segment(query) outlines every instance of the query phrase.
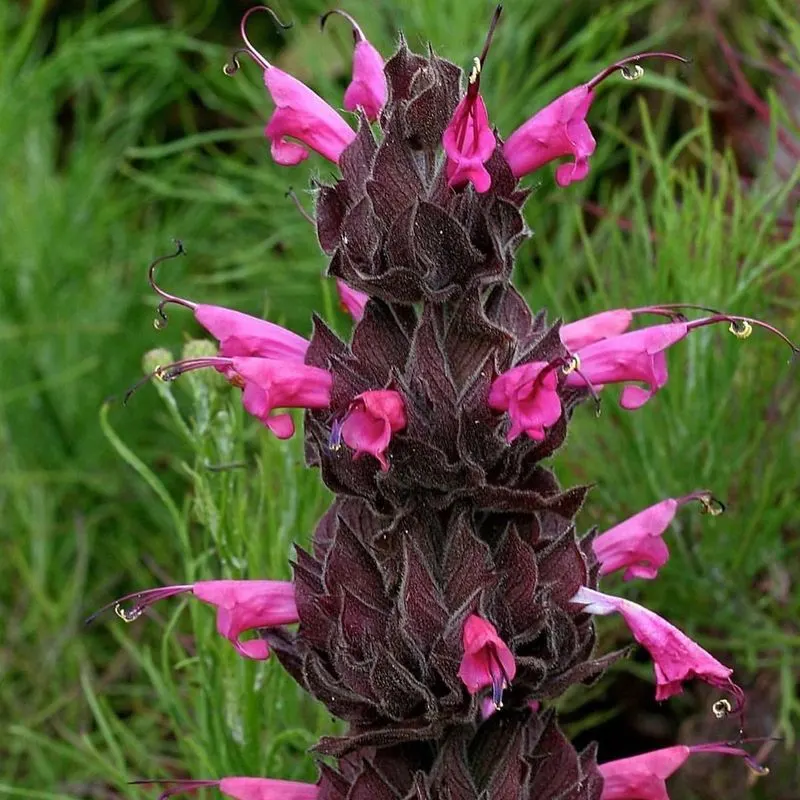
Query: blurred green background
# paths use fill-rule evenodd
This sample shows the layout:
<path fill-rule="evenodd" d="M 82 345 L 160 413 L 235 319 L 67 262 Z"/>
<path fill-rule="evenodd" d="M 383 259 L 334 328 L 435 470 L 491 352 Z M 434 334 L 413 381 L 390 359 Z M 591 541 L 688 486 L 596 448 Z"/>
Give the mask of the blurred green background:
<path fill-rule="evenodd" d="M 82 2 L 35 1 L 0 3 L 0 516 L 2 627 L 0 642 L 0 795 L 35 798 L 154 796 L 155 790 L 126 786 L 132 779 L 247 774 L 313 780 L 314 764 L 304 750 L 335 726 L 324 710 L 302 696 L 276 664 L 244 664 L 213 632 L 213 612 L 195 602 L 167 601 L 133 626 L 110 617 L 84 629 L 82 619 L 114 597 L 140 588 L 210 576 L 288 578 L 292 541 L 306 542 L 328 500 L 316 473 L 303 469 L 300 442 L 278 443 L 243 415 L 237 397 L 211 376 L 188 376 L 173 386 L 143 387 L 124 408 L 117 399 L 143 373 L 142 354 L 159 346 L 178 356 L 200 329 L 178 308 L 164 332 L 152 328 L 155 302 L 146 282 L 146 265 L 181 237 L 189 255 L 162 266 L 161 281 L 176 293 L 264 315 L 306 335 L 314 308 L 346 335 L 351 323 L 338 309 L 314 235 L 284 194 L 292 186 L 310 211 L 309 177 L 332 171 L 320 158 L 293 169 L 275 167 L 261 132 L 272 107 L 253 64 L 231 79 L 222 73 L 247 2 Z M 701 303 L 769 320 L 799 339 L 800 31 L 795 0 L 647 0 L 547 2 L 508 2 L 481 85 L 493 121 L 504 135 L 554 97 L 622 56 L 646 49 L 672 49 L 694 59 L 689 70 L 652 62 L 636 84 L 615 77 L 604 84 L 589 116 L 598 144 L 587 182 L 561 190 L 548 166 L 535 177 L 526 215 L 536 235 L 520 250 L 516 281 L 533 305 L 570 320 L 603 308 L 679 301 Z M 751 735 L 781 737 L 763 746 L 774 774 L 752 786 L 743 765 L 705 757 L 689 764 L 670 786 L 675 798 L 797 797 L 798 664 L 800 660 L 798 461 L 800 389 L 785 345 L 759 331 L 743 343 L 719 329 L 698 332 L 670 352 L 671 382 L 655 400 L 633 415 L 619 410 L 610 391 L 599 420 L 582 408 L 555 467 L 563 482 L 597 482 L 580 523 L 603 528 L 664 497 L 707 487 L 730 505 L 722 518 L 683 512 L 667 537 L 674 557 L 656 581 L 625 586 L 625 594 L 664 614 L 735 668 L 751 699 Z M 654 705 L 648 663 L 633 659 L 591 690 L 565 699 L 564 718 L 580 741 L 600 738 L 602 760 L 672 743 L 730 737 L 708 712 L 714 696 L 697 688 L 661 707 Z M 494 4 L 486 0 L 354 0 L 346 5 L 383 53 L 390 53 L 400 29 L 416 49 L 430 42 L 440 54 L 466 67 L 480 48 Z M 331 6 L 317 0 L 282 1 L 273 7 L 295 27 L 279 33 L 265 16 L 252 18 L 251 35 L 266 55 L 338 105 L 350 71 L 351 37 L 341 19 L 320 34 L 316 17 Z M 604 649 L 627 639 L 626 630 L 602 626 Z"/>

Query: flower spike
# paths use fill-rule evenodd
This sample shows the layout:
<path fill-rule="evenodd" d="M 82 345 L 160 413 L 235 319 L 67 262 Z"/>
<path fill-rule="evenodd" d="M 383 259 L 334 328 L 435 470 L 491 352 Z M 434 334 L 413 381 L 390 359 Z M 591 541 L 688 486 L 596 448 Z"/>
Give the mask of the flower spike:
<path fill-rule="evenodd" d="M 356 111 L 359 107 L 363 109 L 368 119 L 373 122 L 377 120 L 388 98 L 388 84 L 384 72 L 384 62 L 379 52 L 366 38 L 360 26 L 350 14 L 340 9 L 334 9 L 320 16 L 320 27 L 323 31 L 327 19 L 334 13 L 346 19 L 352 27 L 355 46 L 353 57 L 353 78 L 344 95 L 344 107 L 349 111 Z"/>

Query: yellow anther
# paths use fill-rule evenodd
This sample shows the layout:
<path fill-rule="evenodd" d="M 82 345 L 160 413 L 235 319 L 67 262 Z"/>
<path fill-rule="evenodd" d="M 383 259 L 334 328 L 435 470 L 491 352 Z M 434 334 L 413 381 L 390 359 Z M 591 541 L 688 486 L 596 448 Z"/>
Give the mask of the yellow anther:
<path fill-rule="evenodd" d="M 562 368 L 562 374 L 566 376 L 580 369 L 581 363 L 579 356 L 576 353 L 570 356 L 568 361 Z"/>
<path fill-rule="evenodd" d="M 481 63 L 479 57 L 474 57 L 473 62 L 473 67 L 469 77 L 469 83 L 473 84 L 477 81 L 481 71 Z"/>
<path fill-rule="evenodd" d="M 712 496 L 704 497 L 699 498 L 701 505 L 701 513 L 710 515 L 711 516 L 718 516 L 724 513 L 724 506 Z"/>
<path fill-rule="evenodd" d="M 124 608 L 119 604 L 114 606 L 114 613 L 126 623 L 131 623 L 140 617 L 145 609 L 139 606 L 134 606 L 134 608 L 129 611 Z"/>
<path fill-rule="evenodd" d="M 747 339 L 752 333 L 753 329 L 751 324 L 745 320 L 737 320 L 730 323 L 729 328 L 730 332 L 739 339 Z"/>
<path fill-rule="evenodd" d="M 717 719 L 724 719 L 731 713 L 732 709 L 730 702 L 726 699 L 721 699 L 712 704 L 712 712 Z"/>
<path fill-rule="evenodd" d="M 644 74 L 644 69 L 639 63 L 635 63 L 631 64 L 626 64 L 619 68 L 623 78 L 630 81 L 634 81 L 640 79 Z"/>

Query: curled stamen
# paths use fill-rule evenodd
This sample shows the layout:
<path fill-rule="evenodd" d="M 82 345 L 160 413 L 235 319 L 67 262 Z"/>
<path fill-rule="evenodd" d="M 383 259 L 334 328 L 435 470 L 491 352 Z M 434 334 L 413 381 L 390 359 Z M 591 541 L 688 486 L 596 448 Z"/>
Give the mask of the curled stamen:
<path fill-rule="evenodd" d="M 175 238 L 174 242 L 177 248 L 175 253 L 155 259 L 150 265 L 148 269 L 148 281 L 151 287 L 162 299 L 157 308 L 157 317 L 154 321 L 154 326 L 159 330 L 165 328 L 168 323 L 168 318 L 163 309 L 166 305 L 171 303 L 183 306 L 192 310 L 196 308 L 197 304 L 184 298 L 174 295 L 163 290 L 155 281 L 155 271 L 157 266 L 163 262 L 186 254 L 186 251 L 181 240 Z"/>
<path fill-rule="evenodd" d="M 297 209 L 304 218 L 313 225 L 317 225 L 315 219 L 306 210 L 301 204 L 297 195 L 291 186 L 285 194 L 285 197 L 291 199 Z"/>
<path fill-rule="evenodd" d="M 163 599 L 193 590 L 193 584 L 187 584 L 163 587 L 136 592 L 126 595 L 107 604 L 84 620 L 84 625 L 89 625 L 98 617 L 107 611 L 113 608 L 116 615 L 126 622 L 131 622 L 140 617 L 149 606 Z M 122 605 L 129 601 L 134 601 L 133 608 L 127 609 Z"/>
<path fill-rule="evenodd" d="M 626 80 L 636 80 L 644 74 L 643 68 L 639 65 L 639 61 L 646 58 L 657 58 L 678 61 L 685 64 L 691 63 L 689 60 L 679 55 L 667 52 L 646 52 L 631 56 L 616 62 L 603 70 L 590 80 L 586 85 L 590 91 L 615 72 L 620 71 Z"/>
<path fill-rule="evenodd" d="M 357 43 L 365 39 L 365 37 L 362 30 L 354 18 L 348 13 L 340 9 L 333 9 L 320 16 L 320 30 L 324 30 L 327 19 L 334 14 L 341 16 L 349 22 L 352 28 L 354 41 Z"/>
<path fill-rule="evenodd" d="M 271 16 L 278 27 L 285 30 L 292 27 L 292 23 L 288 24 L 284 24 L 273 10 L 266 6 L 255 6 L 246 11 L 241 20 L 240 25 L 240 33 L 245 46 L 234 54 L 234 63 L 233 72 L 226 70 L 226 74 L 230 75 L 237 71 L 239 67 L 238 61 L 235 57 L 237 53 L 246 52 L 265 70 L 270 69 L 272 65 L 254 46 L 251 42 L 247 34 L 246 26 L 249 18 L 253 13 L 260 11 L 266 12 Z"/>
<path fill-rule="evenodd" d="M 238 48 L 230 54 L 230 61 L 223 65 L 223 72 L 225 75 L 230 77 L 235 75 L 241 68 L 241 64 L 238 58 L 239 55 L 246 55 L 253 59 L 258 64 L 263 67 L 262 63 L 251 51 L 246 48 Z"/>
<path fill-rule="evenodd" d="M 489 657 L 490 664 L 489 669 L 492 679 L 492 703 L 497 711 L 503 708 L 502 698 L 504 690 L 510 687 L 510 681 L 507 673 L 501 661 L 494 652 Z"/>

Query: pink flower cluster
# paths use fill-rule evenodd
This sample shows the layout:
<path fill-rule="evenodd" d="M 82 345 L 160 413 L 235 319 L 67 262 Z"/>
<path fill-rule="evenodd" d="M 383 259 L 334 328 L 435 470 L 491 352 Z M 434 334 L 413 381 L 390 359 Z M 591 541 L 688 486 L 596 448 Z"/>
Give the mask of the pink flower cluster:
<path fill-rule="evenodd" d="M 392 441 L 409 426 L 405 399 L 395 382 L 337 398 L 334 372 L 307 363 L 310 341 L 276 324 L 228 308 L 196 303 L 166 292 L 155 281 L 156 260 L 150 268 L 150 284 L 162 299 L 157 310 L 164 322 L 167 303 L 189 307 L 198 323 L 219 342 L 217 356 L 184 360 L 157 368 L 155 376 L 168 381 L 194 369 L 215 369 L 242 392 L 243 408 L 281 440 L 296 433 L 290 409 L 329 410 L 330 450 L 347 446 L 354 460 L 369 455 L 379 481 L 391 470 Z M 722 322 L 743 339 L 757 326 L 776 331 L 758 320 L 714 312 L 690 322 L 682 314 L 685 306 L 666 305 L 610 310 L 559 326 L 562 355 L 551 360 L 524 360 L 492 377 L 485 400 L 494 436 L 504 436 L 509 448 L 544 441 L 565 413 L 565 399 L 588 392 L 596 396 L 609 384 L 621 385 L 620 405 L 629 412 L 643 407 L 668 381 L 666 351 L 697 329 Z M 566 155 L 572 158 L 555 169 L 560 187 L 585 178 L 596 143 L 586 121 L 598 85 L 614 72 L 649 57 L 684 60 L 669 53 L 645 53 L 617 63 L 549 103 L 502 142 L 490 126 L 487 107 L 480 94 L 481 75 L 499 13 L 498 8 L 481 55 L 476 58 L 467 88 L 442 136 L 447 184 L 455 191 L 489 192 L 493 181 L 486 165 L 498 149 L 516 179 Z M 575 616 L 620 614 L 635 640 L 649 652 L 654 665 L 656 701 L 663 701 L 683 691 L 686 682 L 696 678 L 732 696 L 724 711 L 743 716 L 744 696 L 728 668 L 664 618 L 629 600 L 582 585 L 573 596 L 571 587 L 563 601 L 576 607 Z M 300 622 L 293 583 L 268 580 L 211 580 L 144 590 L 112 603 L 119 617 L 132 622 L 156 601 L 189 593 L 217 610 L 217 631 L 246 659 L 265 660 L 271 652 L 258 631 Z M 336 164 L 357 133 L 335 109 L 300 81 L 269 63 L 250 43 L 245 28 L 250 15 L 267 7 L 248 10 L 241 23 L 244 51 L 263 68 L 264 82 L 276 108 L 265 129 L 274 160 L 281 165 L 297 165 L 313 151 Z M 694 501 L 713 514 L 722 506 L 705 490 L 654 504 L 590 540 L 601 577 L 622 571 L 624 580 L 654 579 L 669 560 L 669 549 L 663 538 L 680 508 Z M 469 614 L 465 605 L 458 622 L 464 651 L 456 674 L 485 717 L 498 711 L 517 674 L 513 637 L 504 642 L 488 610 Z M 664 781 L 694 753 L 710 752 L 737 755 L 759 770 L 738 742 L 673 747 L 600 765 L 604 800 L 668 800 Z M 368 121 L 379 120 L 390 96 L 381 55 L 350 16 L 337 10 L 353 26 L 353 76 L 344 96 L 345 109 L 363 114 Z M 320 792 L 315 785 L 259 778 L 230 777 L 219 780 L 171 781 L 163 796 L 213 786 L 235 800 L 312 800 Z M 337 279 L 340 302 L 357 322 L 370 313 L 370 297 Z M 641 315 L 665 316 L 666 322 L 633 329 L 634 321 Z M 541 702 L 532 699 L 527 706 L 537 713 Z M 235 59 L 229 73 L 240 67 Z"/>

